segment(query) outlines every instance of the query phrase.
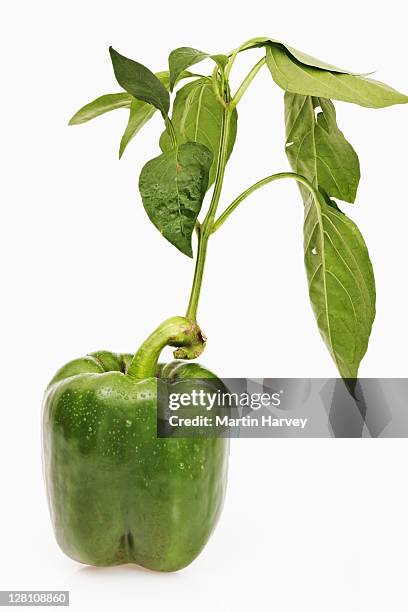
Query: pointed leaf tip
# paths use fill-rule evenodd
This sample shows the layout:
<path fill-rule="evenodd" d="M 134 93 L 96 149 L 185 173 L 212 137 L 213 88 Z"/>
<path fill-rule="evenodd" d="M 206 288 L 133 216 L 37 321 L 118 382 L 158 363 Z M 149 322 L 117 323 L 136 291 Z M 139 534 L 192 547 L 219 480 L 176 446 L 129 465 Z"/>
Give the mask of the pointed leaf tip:
<path fill-rule="evenodd" d="M 170 91 L 172 92 L 177 81 L 178 76 L 185 70 L 191 66 L 210 56 L 208 54 L 197 49 L 189 47 L 180 47 L 170 52 L 168 60 L 170 77 Z"/>
<path fill-rule="evenodd" d="M 162 112 L 163 117 L 167 116 L 170 105 L 170 99 L 168 91 L 156 76 L 145 66 L 120 54 L 113 48 L 109 47 L 110 54 L 116 79 L 122 88 L 137 99 L 150 104 Z"/>
<path fill-rule="evenodd" d="M 108 112 L 118 108 L 130 108 L 132 97 L 128 93 L 122 92 L 121 93 L 107 94 L 101 96 L 79 109 L 70 119 L 68 125 L 79 125 Z"/>

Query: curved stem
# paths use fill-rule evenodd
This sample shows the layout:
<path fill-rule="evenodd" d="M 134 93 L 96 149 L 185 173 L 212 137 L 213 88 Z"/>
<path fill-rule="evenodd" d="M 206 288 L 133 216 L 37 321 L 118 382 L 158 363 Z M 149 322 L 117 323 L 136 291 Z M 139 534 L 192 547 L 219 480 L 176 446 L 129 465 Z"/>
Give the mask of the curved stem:
<path fill-rule="evenodd" d="M 253 67 L 243 81 L 236 92 L 231 101 L 230 106 L 233 110 L 239 102 L 247 89 L 255 77 L 266 61 L 266 57 L 262 57 Z"/>
<path fill-rule="evenodd" d="M 224 109 L 222 122 L 222 126 L 220 147 L 217 164 L 215 183 L 211 201 L 207 214 L 200 229 L 198 244 L 198 251 L 196 264 L 191 293 L 186 315 L 187 318 L 195 321 L 197 316 L 197 312 L 202 283 L 207 250 L 208 239 L 213 230 L 214 220 L 220 198 L 224 177 L 225 167 L 227 160 L 231 112 L 228 107 Z"/>
<path fill-rule="evenodd" d="M 159 358 L 162 351 L 166 346 L 180 347 L 174 353 L 175 359 L 193 359 L 199 356 L 204 350 L 206 339 L 196 322 L 190 320 L 184 317 L 173 317 L 163 322 L 145 341 L 135 354 L 128 369 L 127 376 L 133 379 L 141 379 L 155 377 Z"/>
<path fill-rule="evenodd" d="M 211 79 L 213 92 L 217 99 L 225 109 L 226 103 L 223 97 L 221 96 L 218 85 L 218 66 L 216 66 L 213 71 Z"/>
<path fill-rule="evenodd" d="M 254 192 L 265 185 L 277 180 L 286 179 L 293 179 L 307 187 L 315 199 L 318 200 L 318 193 L 311 183 L 303 176 L 292 172 L 282 172 L 266 177 L 254 184 L 242 193 L 230 204 L 213 225 L 213 232 L 217 231 L 230 215 L 238 206 L 245 199 Z"/>
<path fill-rule="evenodd" d="M 175 130 L 172 122 L 170 118 L 171 117 L 166 116 L 165 123 L 166 129 L 170 137 L 173 149 L 176 148 L 177 144 L 177 139 Z"/>
<path fill-rule="evenodd" d="M 210 235 L 221 193 L 224 177 L 228 151 L 228 146 L 230 127 L 231 112 L 229 108 L 225 108 L 223 113 L 221 131 L 221 135 L 220 148 L 218 157 L 214 189 L 210 205 L 206 216 L 202 225 L 202 230 L 203 234 Z"/>
<path fill-rule="evenodd" d="M 257 38 L 253 38 L 249 39 L 243 43 L 238 47 L 226 55 L 231 58 L 227 66 L 225 73 L 226 79 L 228 80 L 232 67 L 238 54 L 252 44 L 258 40 Z"/>
<path fill-rule="evenodd" d="M 226 55 L 231 58 L 230 59 L 228 64 L 225 70 L 225 77 L 227 81 L 228 81 L 231 70 L 237 56 L 240 50 L 240 46 L 228 54 Z"/>

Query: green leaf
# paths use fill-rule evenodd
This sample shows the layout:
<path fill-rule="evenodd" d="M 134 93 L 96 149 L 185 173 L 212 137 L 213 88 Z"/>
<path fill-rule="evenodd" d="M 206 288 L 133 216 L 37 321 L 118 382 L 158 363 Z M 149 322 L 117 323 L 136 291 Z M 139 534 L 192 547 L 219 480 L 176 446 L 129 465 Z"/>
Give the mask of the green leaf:
<path fill-rule="evenodd" d="M 129 120 L 121 140 L 119 152 L 119 159 L 121 158 L 128 144 L 144 125 L 152 118 L 156 111 L 156 108 L 150 104 L 141 101 L 131 97 L 132 101 L 130 108 Z M 167 90 L 169 87 L 169 71 L 163 71 L 155 74 L 157 77 L 166 88 Z M 177 81 L 194 76 L 190 72 L 184 71 L 178 76 Z"/>
<path fill-rule="evenodd" d="M 330 197 L 337 197 L 350 202 L 354 201 L 360 175 L 358 157 L 337 126 L 335 108 L 330 100 L 285 93 L 285 117 L 287 141 L 286 153 L 294 171 L 306 177 L 316 188 L 318 201 L 311 197 L 309 190 L 302 186 L 301 191 L 305 206 L 304 241 L 305 264 L 309 285 L 309 294 L 320 332 L 343 378 L 356 378 L 361 358 L 365 355 L 375 313 L 375 284 L 371 264 L 365 243 L 356 225 L 341 211 Z"/>
<path fill-rule="evenodd" d="M 81 108 L 70 120 L 69 125 L 74 125 L 83 123 L 92 119 L 104 113 L 121 107 L 130 109 L 128 122 L 121 140 L 119 152 L 119 158 L 121 158 L 128 144 L 139 131 L 153 116 L 157 109 L 152 105 L 137 99 L 127 93 L 116 93 L 102 96 Z M 169 89 L 169 71 L 161 71 L 155 75 L 166 88 Z M 177 81 L 195 76 L 197 76 L 187 71 L 183 71 L 179 76 Z"/>
<path fill-rule="evenodd" d="M 215 178 L 221 135 L 223 108 L 215 96 L 212 88 L 211 79 L 204 77 L 182 87 L 177 93 L 173 107 L 172 121 L 179 144 L 189 141 L 199 142 L 209 148 L 213 155 L 213 161 L 210 172 L 208 187 L 212 185 Z M 237 129 L 237 113 L 235 109 L 231 117 L 230 135 L 228 145 L 228 159 L 232 152 L 236 137 Z M 162 151 L 167 152 L 173 148 L 168 133 L 164 131 L 159 141 Z"/>
<path fill-rule="evenodd" d="M 345 101 L 358 104 L 365 107 L 380 108 L 396 104 L 407 103 L 408 97 L 383 83 L 368 78 L 360 73 L 353 72 L 327 63 L 302 52 L 287 44 L 269 37 L 259 37 L 251 40 L 241 49 L 242 51 L 256 47 L 266 47 L 266 56 L 267 64 L 276 83 L 286 91 L 296 93 Z"/>
<path fill-rule="evenodd" d="M 221 70 L 222 71 L 224 71 L 229 61 L 229 57 L 223 54 L 216 54 L 209 57 L 216 63 Z"/>
<path fill-rule="evenodd" d="M 121 158 L 128 144 L 143 126 L 152 118 L 156 111 L 156 110 L 152 105 L 133 98 L 130 109 L 129 119 L 121 140 L 119 150 L 119 159 Z"/>
<path fill-rule="evenodd" d="M 209 57 L 209 54 L 190 47 L 181 47 L 174 50 L 170 53 L 168 58 L 170 78 L 170 91 L 172 91 L 176 83 L 178 76 L 185 70 L 191 66 Z"/>
<path fill-rule="evenodd" d="M 358 157 L 351 144 L 347 141 L 337 125 L 335 108 L 331 101 L 323 98 L 315 98 L 289 93 L 285 94 L 286 153 L 293 170 L 307 178 L 315 187 L 333 197 L 352 203 L 355 199 L 360 176 L 360 169 Z M 310 192 L 302 185 L 301 192 L 306 201 L 310 196 Z"/>
<path fill-rule="evenodd" d="M 223 71 L 228 63 L 229 59 L 226 55 L 218 54 L 213 55 L 188 47 L 180 47 L 171 52 L 168 59 L 170 75 L 170 91 L 173 91 L 175 85 L 180 74 L 185 70 L 195 64 L 200 62 L 205 59 L 210 58 L 217 64 L 221 71 Z"/>
<path fill-rule="evenodd" d="M 319 201 L 310 200 L 305 208 L 304 237 L 304 255 L 311 302 L 321 335 L 331 354 L 342 377 L 356 379 L 359 365 L 366 351 L 375 315 L 375 284 L 372 267 L 364 240 L 355 223 L 335 207 L 331 205 L 319 193 Z"/>
<path fill-rule="evenodd" d="M 314 67 L 339 73 L 352 74 L 362 74 L 360 73 L 356 73 L 327 63 L 319 59 L 302 52 L 284 42 L 268 37 L 257 37 L 248 42 L 240 51 L 244 51 L 252 48 L 269 46 L 280 48 L 286 52 L 299 62 L 308 66 Z"/>
<path fill-rule="evenodd" d="M 151 160 L 144 166 L 140 174 L 139 187 L 144 207 L 151 221 L 163 235 L 167 239 L 183 253 L 192 258 L 191 240 L 197 217 L 200 211 L 207 187 L 210 167 L 212 162 L 212 152 L 202 144 L 194 142 L 188 142 Z"/>
<path fill-rule="evenodd" d="M 266 52 L 266 62 L 274 80 L 280 87 L 286 91 L 299 94 L 332 99 L 358 104 L 365 107 L 381 108 L 396 104 L 408 103 L 408 97 L 383 83 L 361 76 L 336 72 L 307 65 L 294 58 L 284 47 L 277 45 L 268 45 Z"/>
<path fill-rule="evenodd" d="M 114 94 L 107 94 L 101 96 L 87 104 L 77 111 L 69 121 L 69 125 L 78 125 L 86 122 L 105 113 L 118 108 L 130 108 L 131 104 L 132 98 L 128 93 L 116 93 Z"/>
<path fill-rule="evenodd" d="M 150 104 L 132 97 L 132 102 L 130 108 L 129 119 L 121 140 L 119 150 L 119 158 L 120 160 L 128 144 L 145 124 L 152 118 L 156 111 L 156 108 Z M 166 88 L 167 90 L 169 87 L 169 75 L 168 71 L 162 71 L 155 75 Z"/>
<path fill-rule="evenodd" d="M 170 105 L 170 97 L 168 91 L 156 76 L 147 68 L 141 64 L 123 56 L 110 47 L 109 50 L 113 66 L 116 79 L 123 89 L 138 99 L 151 104 L 161 111 L 163 118 L 167 116 Z"/>

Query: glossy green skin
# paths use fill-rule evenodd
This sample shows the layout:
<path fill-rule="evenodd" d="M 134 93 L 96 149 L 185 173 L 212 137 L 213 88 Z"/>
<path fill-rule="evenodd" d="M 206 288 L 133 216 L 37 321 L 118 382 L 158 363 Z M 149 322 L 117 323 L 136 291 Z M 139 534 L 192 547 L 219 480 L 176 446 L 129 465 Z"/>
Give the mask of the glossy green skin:
<path fill-rule="evenodd" d="M 228 440 L 219 438 L 193 439 L 156 438 L 156 378 L 136 381 L 125 375 L 131 356 L 100 352 L 69 363 L 58 372 L 49 385 L 44 404 L 43 429 L 43 446 L 44 468 L 51 515 L 57 540 L 63 551 L 72 558 L 83 563 L 100 566 L 134 563 L 154 570 L 173 571 L 183 568 L 193 561 L 204 547 L 217 522 L 225 495 L 229 447 Z M 198 365 L 174 362 L 165 366 L 159 366 L 158 376 L 164 378 L 214 378 L 212 373 Z"/>

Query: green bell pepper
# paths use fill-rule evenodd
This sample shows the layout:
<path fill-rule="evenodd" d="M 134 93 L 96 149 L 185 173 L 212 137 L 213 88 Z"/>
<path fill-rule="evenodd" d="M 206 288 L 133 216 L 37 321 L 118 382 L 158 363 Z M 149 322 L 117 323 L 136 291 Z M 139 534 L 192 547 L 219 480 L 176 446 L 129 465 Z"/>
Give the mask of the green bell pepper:
<path fill-rule="evenodd" d="M 176 361 L 166 365 L 157 365 L 160 352 L 167 345 L 179 347 L 175 354 L 177 358 L 196 357 L 203 349 L 205 340 L 196 324 L 182 317 L 174 317 L 161 325 L 142 346 L 134 357 L 103 351 L 72 361 L 60 369 L 51 381 L 46 393 L 43 418 L 43 448 L 44 468 L 51 515 L 57 540 L 63 551 L 75 560 L 91 565 L 108 566 L 126 563 L 135 563 L 154 570 L 175 571 L 191 563 L 204 547 L 218 519 L 225 494 L 229 446 L 227 438 L 158 438 L 156 434 L 157 416 L 157 379 L 214 378 L 213 374 L 198 364 Z"/>

